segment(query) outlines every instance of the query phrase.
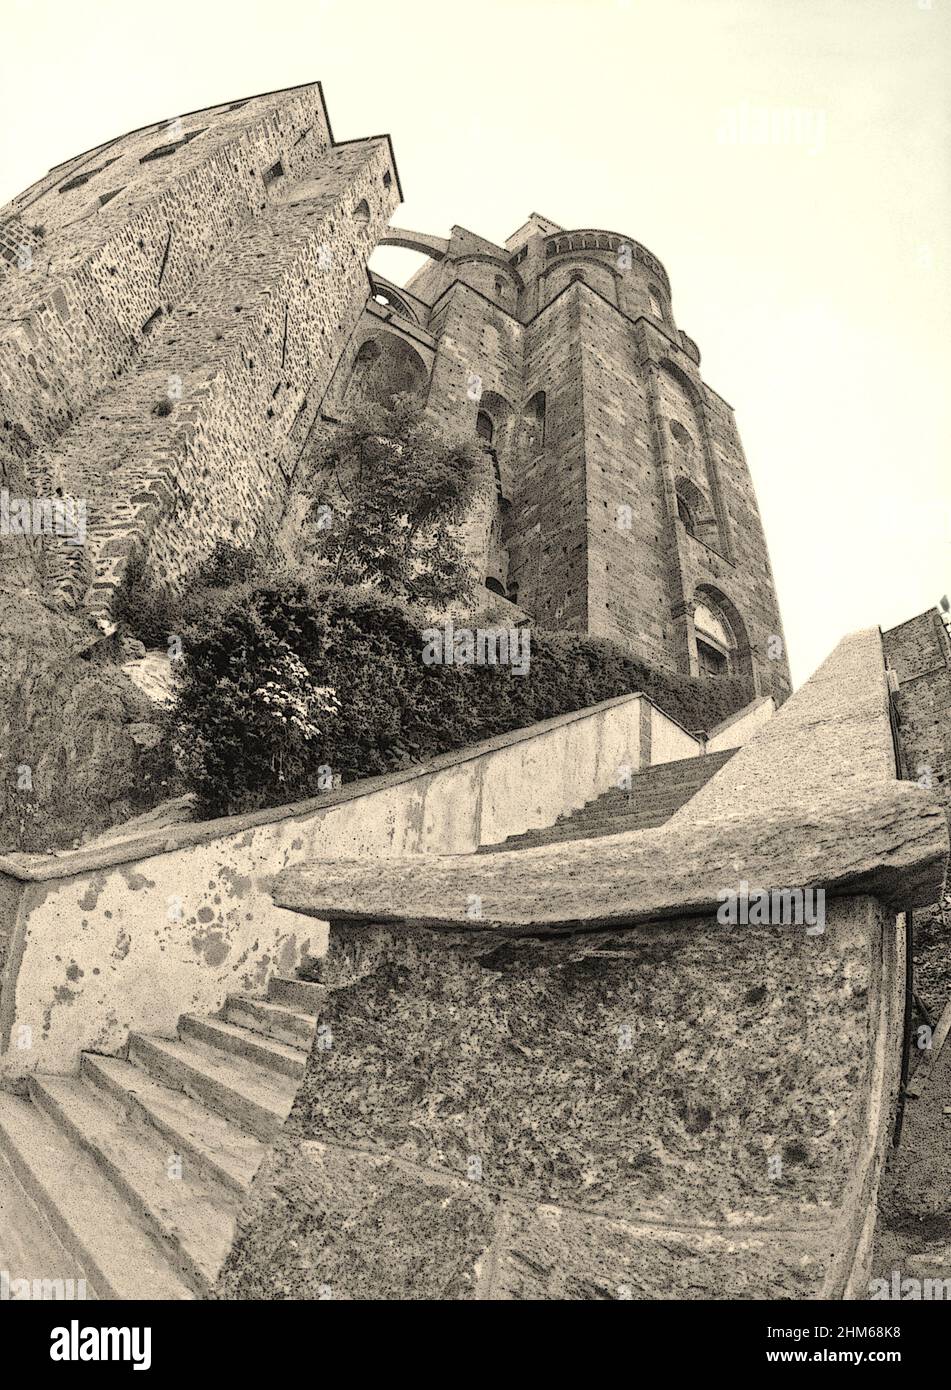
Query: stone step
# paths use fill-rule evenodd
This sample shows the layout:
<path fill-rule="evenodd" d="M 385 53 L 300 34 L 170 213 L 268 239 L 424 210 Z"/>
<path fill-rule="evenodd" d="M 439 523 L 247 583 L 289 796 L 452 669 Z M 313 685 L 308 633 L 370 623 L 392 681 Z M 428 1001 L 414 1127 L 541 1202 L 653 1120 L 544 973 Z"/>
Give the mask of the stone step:
<path fill-rule="evenodd" d="M 259 1067 L 239 1056 L 187 1043 L 132 1033 L 129 1043 L 129 1060 L 157 1080 L 184 1093 L 267 1144 L 289 1112 L 297 1090 L 296 1082 L 273 1071 Z"/>
<path fill-rule="evenodd" d="M 0 1147 L 20 1183 L 48 1220 L 59 1239 L 76 1259 L 101 1298 L 128 1300 L 173 1300 L 194 1298 L 194 1292 L 170 1264 L 158 1242 L 143 1229 L 133 1212 L 92 1158 L 35 1105 L 16 1096 L 0 1093 Z"/>
<path fill-rule="evenodd" d="M 138 1122 L 155 1130 L 171 1151 L 182 1154 L 207 1178 L 222 1185 L 237 1196 L 245 1195 L 266 1151 L 266 1146 L 261 1141 L 186 1094 L 155 1080 L 140 1068 L 125 1060 L 84 1054 L 81 1060 L 81 1075 L 86 1082 L 101 1091 L 114 1106 Z"/>
<path fill-rule="evenodd" d="M 207 1293 L 213 1286 L 233 1239 L 235 1209 L 229 1193 L 207 1183 L 185 1158 L 163 1142 L 160 1135 L 137 1126 L 128 1116 L 118 1117 L 102 1095 L 76 1077 L 33 1077 L 30 1082 L 31 1097 L 38 1108 L 50 1117 L 70 1139 L 92 1157 L 98 1167 L 150 1233 L 159 1241 L 170 1263 L 197 1294 Z"/>
<path fill-rule="evenodd" d="M 302 1013 L 312 1014 L 317 1019 L 326 999 L 329 987 L 317 983 L 276 974 L 269 977 L 267 989 L 267 998 L 271 1002 L 288 1006 Z"/>
<path fill-rule="evenodd" d="M 223 1010 L 223 1017 L 225 1021 L 298 1048 L 309 1049 L 316 1029 L 317 1018 L 312 1014 L 299 1012 L 287 1005 L 264 1000 L 247 994 L 237 993 L 228 995 Z"/>
<path fill-rule="evenodd" d="M 670 818 L 666 815 L 659 814 L 655 816 L 605 818 L 595 823 L 550 828 L 532 832 L 521 842 L 506 842 L 504 846 L 493 847 L 499 849 L 523 849 L 544 845 L 590 839 L 637 830 L 658 828 Z"/>
<path fill-rule="evenodd" d="M 223 1053 L 244 1058 L 259 1067 L 267 1068 L 279 1075 L 296 1078 L 303 1077 L 307 1060 L 307 1053 L 304 1049 L 284 1043 L 222 1020 L 186 1014 L 179 1019 L 178 1030 L 180 1038 L 185 1042 L 194 1042 Z"/>
<path fill-rule="evenodd" d="M 493 853 L 531 848 L 574 840 L 590 839 L 638 830 L 657 828 L 665 823 L 700 790 L 737 750 L 731 749 L 712 754 L 655 765 L 633 774 L 631 788 L 612 788 L 570 814 L 560 817 L 552 826 L 535 829 L 512 836 L 500 844 L 479 847 L 478 853 Z"/>
<path fill-rule="evenodd" d="M 24 1296 L 15 1286 L 16 1281 L 27 1280 L 32 1299 L 42 1298 L 47 1289 L 58 1299 L 95 1300 L 98 1296 L 84 1269 L 57 1236 L 44 1212 L 37 1206 L 16 1176 L 4 1154 L 0 1150 L 0 1270 L 8 1275 L 11 1285 L 10 1298 Z"/>

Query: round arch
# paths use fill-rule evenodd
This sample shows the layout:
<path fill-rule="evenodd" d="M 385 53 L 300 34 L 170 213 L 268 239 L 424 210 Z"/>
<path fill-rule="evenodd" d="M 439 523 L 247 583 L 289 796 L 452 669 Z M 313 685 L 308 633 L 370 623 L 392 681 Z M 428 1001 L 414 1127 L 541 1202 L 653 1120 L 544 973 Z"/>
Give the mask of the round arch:
<path fill-rule="evenodd" d="M 363 340 L 355 356 L 344 399 L 345 408 L 349 409 L 361 404 L 391 405 L 394 396 L 405 392 L 423 397 L 428 386 L 429 371 L 422 357 L 404 338 L 385 330 Z"/>
<path fill-rule="evenodd" d="M 738 608 L 728 596 L 716 586 L 705 582 L 696 585 L 690 607 L 691 645 L 695 648 L 696 658 L 690 662 L 698 674 L 724 674 L 746 676 L 752 686 L 755 682 L 751 650 L 746 624 Z"/>

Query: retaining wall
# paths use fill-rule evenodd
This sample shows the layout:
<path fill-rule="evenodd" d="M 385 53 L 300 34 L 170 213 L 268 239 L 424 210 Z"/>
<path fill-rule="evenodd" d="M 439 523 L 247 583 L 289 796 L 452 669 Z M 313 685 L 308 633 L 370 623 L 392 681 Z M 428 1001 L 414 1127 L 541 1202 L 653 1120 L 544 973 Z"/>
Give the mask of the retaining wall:
<path fill-rule="evenodd" d="M 260 989 L 272 971 L 290 972 L 326 947 L 325 925 L 291 917 L 274 906 L 271 895 L 275 874 L 300 858 L 339 855 L 462 854 L 528 829 L 551 824 L 617 783 L 620 770 L 701 752 L 701 745 L 642 696 L 632 694 L 504 735 L 401 773 L 362 781 L 309 801 L 263 812 L 154 831 L 73 854 L 0 858 L 0 958 L 7 955 L 0 986 L 0 1075 L 15 1077 L 34 1070 L 56 1073 L 74 1071 L 83 1048 L 118 1055 L 131 1029 L 173 1036 L 180 1013 L 217 1011 L 229 990 Z"/>

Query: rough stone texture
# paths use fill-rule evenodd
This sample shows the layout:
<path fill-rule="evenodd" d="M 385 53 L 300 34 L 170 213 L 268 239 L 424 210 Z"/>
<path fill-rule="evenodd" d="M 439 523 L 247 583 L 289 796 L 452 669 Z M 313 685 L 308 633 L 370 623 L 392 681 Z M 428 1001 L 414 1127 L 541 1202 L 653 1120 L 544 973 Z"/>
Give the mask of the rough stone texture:
<path fill-rule="evenodd" d="M 0 485 L 13 501 L 71 499 L 86 509 L 82 544 L 60 535 L 0 536 L 0 684 L 7 701 L 33 727 L 42 749 L 22 759 L 35 765 L 53 761 L 73 810 L 58 845 L 127 817 L 140 807 L 128 784 L 146 785 L 138 753 L 154 747 L 147 701 L 133 719 L 114 707 L 97 717 L 81 702 L 70 724 L 70 700 L 89 675 L 83 656 L 96 638 L 113 630 L 114 601 L 131 556 L 142 554 L 152 584 L 180 589 L 219 539 L 245 545 L 273 534 L 283 518 L 295 470 L 343 346 L 367 303 L 366 262 L 400 198 L 388 137 L 334 143 L 319 86 L 311 84 L 193 113 L 135 131 L 59 166 L 0 212 Z M 52 693 L 41 696 L 17 659 L 18 615 L 46 604 L 51 611 L 32 633 L 33 665 Z M 38 803 L 51 826 L 58 810 L 45 765 L 37 781 Z M 112 656 L 111 688 L 139 698 Z M 40 849 L 14 827 L 0 829 L 0 842 Z M 1 805 L 12 797 L 13 766 L 4 769 Z M 45 718 L 48 710 L 63 706 L 63 722 Z M 102 736 L 89 747 L 88 723 Z M 125 723 L 143 725 L 129 737 Z"/>
<path fill-rule="evenodd" d="M 111 633 L 118 591 L 133 559 L 153 584 L 180 589 L 218 541 L 272 544 L 296 524 L 293 478 L 318 436 L 357 402 L 415 390 L 433 415 L 454 431 L 491 433 L 479 495 L 461 532 L 478 578 L 506 591 L 515 620 L 615 637 L 657 668 L 698 676 L 694 605 L 714 605 L 731 630 L 728 669 L 749 697 L 767 690 L 780 702 L 790 690 L 784 653 L 766 646 L 782 632 L 762 530 L 730 408 L 699 379 L 697 347 L 674 324 L 667 271 L 645 246 L 612 232 L 564 230 L 535 214 L 503 247 L 457 226 L 448 239 L 386 229 L 401 194 L 388 138 L 334 142 L 318 83 L 192 112 L 130 133 L 59 165 L 0 212 L 0 480 L 14 498 L 71 499 L 87 507 L 85 543 L 50 536 L 2 537 L 0 566 L 86 625 Z M 423 249 L 432 259 L 404 290 L 367 273 L 368 256 L 383 241 Z M 101 830 L 111 818 L 87 814 L 82 830 Z M 692 520 L 686 527 L 677 510 L 686 487 Z"/>
<path fill-rule="evenodd" d="M 332 988 L 304 1080 L 270 1160 L 256 1177 L 217 1290 L 220 1297 L 495 1298 L 814 1297 L 841 1294 L 857 1211 L 864 1212 L 884 1139 L 878 1096 L 896 1081 L 886 1061 L 886 1036 L 895 1029 L 896 944 L 891 921 L 868 899 L 836 903 L 822 937 L 775 928 L 730 935 L 710 921 L 667 923 L 617 934 L 501 943 L 489 932 L 452 936 L 424 931 L 333 926 L 325 975 Z"/>
<path fill-rule="evenodd" d="M 667 272 L 645 247 L 614 232 L 564 230 L 536 215 L 502 247 L 457 225 L 446 242 L 402 229 L 385 233 L 384 243 L 411 246 L 434 257 L 402 290 L 375 276 L 368 307 L 339 364 L 324 410 L 336 417 L 355 396 L 391 389 L 398 378 L 425 398 L 430 411 L 450 426 L 476 432 L 478 417 L 491 422 L 490 452 L 499 495 L 482 494 L 470 525 L 470 556 L 481 579 L 500 582 L 537 624 L 616 638 L 657 667 L 698 675 L 700 669 L 693 615 L 696 602 L 715 606 L 731 628 L 730 671 L 745 678 L 750 696 L 771 693 L 779 704 L 790 692 L 779 611 L 752 484 L 730 407 L 699 377 L 699 351 L 674 325 Z M 372 383 L 361 366 L 368 352 L 378 353 Z M 690 504 L 690 527 L 679 517 L 678 496 Z M 494 505 L 494 526 L 484 512 Z"/>
<path fill-rule="evenodd" d="M 0 852 L 11 849 L 40 852 L 78 839 L 82 825 L 111 826 L 167 795 L 171 777 L 170 758 L 161 746 L 162 728 L 153 705 L 119 667 L 100 635 L 73 615 L 58 609 L 33 586 L 0 574 Z"/>
<path fill-rule="evenodd" d="M 896 699 L 899 737 L 907 777 L 931 788 L 951 817 L 951 638 L 938 609 L 932 609 L 884 633 L 882 640 L 887 661 L 898 677 L 899 687 Z"/>
<path fill-rule="evenodd" d="M 284 1151 L 267 1159 L 253 1201 L 261 1191 L 281 1193 L 294 1212 L 294 1227 L 275 1228 L 246 1222 L 219 1282 L 217 1296 L 228 1299 L 471 1299 L 481 1296 L 495 1224 L 496 1198 L 461 1178 L 423 1172 L 392 1157 L 363 1154 L 320 1143 L 307 1142 L 293 1162 Z"/>
<path fill-rule="evenodd" d="M 314 1143 L 413 1165 L 417 1186 L 463 1179 L 498 1201 L 484 1297 L 854 1297 L 867 1280 L 877 1190 L 899 1082 L 904 994 L 904 917 L 872 896 L 830 897 L 821 933 L 788 926 L 726 927 L 710 914 L 640 923 L 629 901 L 614 931 L 540 935 L 536 919 L 505 937 L 474 912 L 466 930 L 450 901 L 474 882 L 471 860 L 439 861 L 437 883 L 421 858 L 412 865 L 430 897 L 426 920 L 455 923 L 457 930 L 333 922 L 327 954 L 312 971 L 329 987 L 322 1042 L 314 1049 L 271 1167 L 258 1175 L 222 1280 L 228 1296 L 252 1295 L 265 1275 L 267 1254 L 300 1231 L 308 1267 L 342 1269 L 347 1222 L 328 1251 L 325 1236 L 341 1208 L 358 1221 L 366 1202 L 361 1171 L 345 1178 L 350 1194 L 318 1195 L 301 1216 L 295 1193 L 315 1190 L 309 1175 Z M 521 878 L 544 861 L 550 898 L 586 898 L 589 925 L 612 903 L 606 883 L 586 879 L 587 861 L 607 845 L 620 862 L 649 848 L 658 882 L 677 896 L 686 875 L 665 843 L 702 874 L 704 844 L 735 834 L 736 859 L 721 863 L 721 886 L 735 889 L 756 854 L 758 795 L 778 868 L 794 874 L 797 855 L 825 857 L 827 884 L 871 824 L 867 867 L 873 875 L 903 841 L 902 806 L 927 820 L 932 877 L 942 877 L 948 849 L 943 815 L 928 792 L 895 782 L 878 634 L 862 633 L 843 642 L 822 669 L 678 815 L 681 827 L 606 838 L 559 864 L 546 848 L 486 858 L 510 863 L 509 897 L 523 893 Z M 357 891 L 319 886 L 315 872 L 306 890 L 312 899 L 372 914 L 378 900 L 366 874 Z M 695 814 L 700 799 L 736 795 L 735 766 L 749 800 L 719 827 Z M 402 881 L 389 916 L 411 917 L 420 899 Z M 453 1256 L 457 1281 L 470 1272 L 474 1246 L 465 1243 Z M 405 1220 L 403 1184 L 378 1221 Z M 514 918 L 500 884 L 497 899 L 482 905 Z M 439 1227 L 433 1227 L 431 1257 L 442 1268 Z M 895 899 L 928 889 L 892 882 Z M 384 883 L 396 861 L 373 866 Z"/>

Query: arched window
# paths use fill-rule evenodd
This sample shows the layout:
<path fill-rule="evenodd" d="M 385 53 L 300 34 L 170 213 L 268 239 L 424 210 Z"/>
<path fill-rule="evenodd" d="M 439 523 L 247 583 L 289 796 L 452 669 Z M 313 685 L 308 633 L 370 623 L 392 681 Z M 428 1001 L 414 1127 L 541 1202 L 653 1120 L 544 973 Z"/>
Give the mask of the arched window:
<path fill-rule="evenodd" d="M 660 291 L 656 285 L 650 284 L 648 287 L 648 295 L 650 311 L 653 316 L 659 319 L 664 319 L 661 295 Z"/>
<path fill-rule="evenodd" d="M 355 220 L 360 223 L 367 224 L 370 219 L 370 209 L 366 199 L 362 199 L 353 209 L 353 216 Z"/>
<path fill-rule="evenodd" d="M 413 322 L 417 322 L 416 316 L 401 297 L 386 287 L 375 285 L 372 298 L 374 302 Z"/>
<path fill-rule="evenodd" d="M 680 475 L 676 480 L 677 513 L 680 520 L 689 534 L 698 539 L 703 539 L 703 522 L 707 519 L 709 508 L 706 498 L 699 488 L 686 476 Z"/>
<path fill-rule="evenodd" d="M 480 410 L 477 415 L 476 424 L 476 430 L 478 437 L 482 439 L 488 444 L 492 443 L 494 435 L 494 425 L 492 420 L 486 411 Z"/>
<path fill-rule="evenodd" d="M 530 453 L 536 453 L 544 449 L 546 421 L 546 395 L 545 391 L 539 391 L 532 396 L 523 409 L 523 423 L 526 442 Z"/>
<path fill-rule="evenodd" d="M 501 583 L 493 577 L 485 579 L 485 588 L 489 591 L 504 598 L 506 597 L 505 589 Z"/>
<path fill-rule="evenodd" d="M 504 279 L 500 276 L 496 276 L 495 281 L 495 293 L 497 298 L 501 300 L 505 298 L 507 289 Z"/>
<path fill-rule="evenodd" d="M 701 676 L 714 676 L 730 674 L 732 657 L 736 645 L 735 639 L 724 614 L 709 599 L 695 603 L 693 614 L 699 668 Z"/>

